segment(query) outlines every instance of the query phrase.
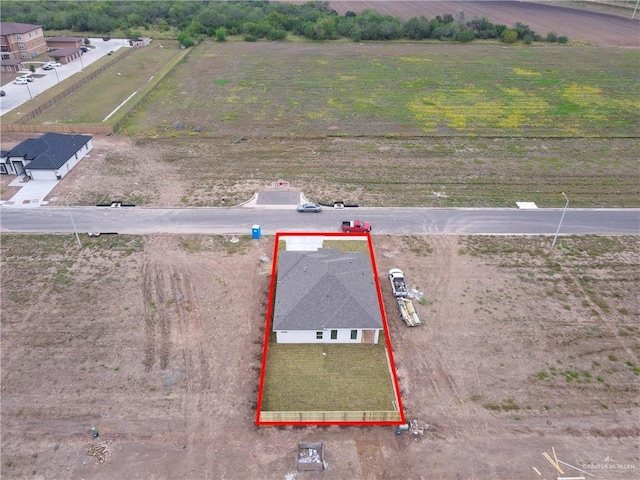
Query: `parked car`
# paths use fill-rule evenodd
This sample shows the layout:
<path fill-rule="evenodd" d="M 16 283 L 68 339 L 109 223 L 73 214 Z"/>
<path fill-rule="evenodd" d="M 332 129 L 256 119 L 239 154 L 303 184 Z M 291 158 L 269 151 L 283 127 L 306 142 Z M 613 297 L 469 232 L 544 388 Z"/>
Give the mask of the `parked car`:
<path fill-rule="evenodd" d="M 314 212 L 316 213 L 321 212 L 322 208 L 319 204 L 311 202 L 310 202 L 299 205 L 296 210 L 299 212 Z"/>
<path fill-rule="evenodd" d="M 30 82 L 25 78 L 21 77 L 17 77 L 13 82 L 14 84 L 21 85 L 26 85 Z"/>
<path fill-rule="evenodd" d="M 2 97 L 6 96 L 6 92 L 4 90 L 0 90 L 0 97 Z"/>
<path fill-rule="evenodd" d="M 85 53 L 88 52 L 89 48 L 88 50 L 88 47 L 83 46 L 79 48 L 81 49 L 80 50 Z"/>
<path fill-rule="evenodd" d="M 61 67 L 62 65 L 61 63 L 57 62 L 49 62 L 44 66 L 57 67 Z"/>
<path fill-rule="evenodd" d="M 26 75 L 22 75 L 22 76 L 17 77 L 17 79 L 23 79 L 27 81 L 28 82 L 33 82 L 34 80 L 34 78 L 30 76 Z"/>
<path fill-rule="evenodd" d="M 47 64 L 42 67 L 43 70 L 52 70 L 54 67 L 50 65 Z"/>

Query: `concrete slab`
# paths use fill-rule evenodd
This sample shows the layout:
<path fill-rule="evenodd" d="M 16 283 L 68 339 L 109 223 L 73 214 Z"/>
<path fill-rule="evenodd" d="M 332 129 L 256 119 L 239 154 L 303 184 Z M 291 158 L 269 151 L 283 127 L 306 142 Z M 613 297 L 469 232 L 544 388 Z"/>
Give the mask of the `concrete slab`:
<path fill-rule="evenodd" d="M 46 197 L 59 182 L 55 180 L 48 181 L 44 180 L 32 180 L 24 181 L 26 177 L 22 175 L 13 180 L 9 185 L 20 187 L 20 190 L 8 201 L 0 202 L 0 205 L 15 207 L 27 207 L 31 208 L 47 204 Z"/>
<path fill-rule="evenodd" d="M 538 208 L 536 204 L 533 202 L 516 202 L 518 208 L 523 209 L 536 209 Z"/>

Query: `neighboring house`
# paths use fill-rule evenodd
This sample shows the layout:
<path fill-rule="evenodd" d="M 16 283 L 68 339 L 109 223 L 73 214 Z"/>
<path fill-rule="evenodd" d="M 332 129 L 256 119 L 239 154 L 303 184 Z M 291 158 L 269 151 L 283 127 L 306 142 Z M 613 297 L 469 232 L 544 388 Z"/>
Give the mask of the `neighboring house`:
<path fill-rule="evenodd" d="M 316 251 L 280 251 L 278 255 L 276 286 L 273 307 L 273 330 L 276 334 L 276 343 L 364 343 L 377 344 L 383 327 L 381 308 L 370 255 L 360 252 L 342 252 L 334 248 L 321 248 Z"/>
<path fill-rule="evenodd" d="M 18 59 L 9 59 L 5 60 L 0 60 L 0 71 L 4 72 L 17 73 L 21 71 L 22 65 L 22 60 Z"/>
<path fill-rule="evenodd" d="M 26 174 L 33 180 L 58 180 L 66 176 L 73 167 L 93 149 L 92 137 L 88 135 L 71 135 L 55 133 L 47 133 L 38 138 L 32 138 L 25 140 L 10 150 L 0 152 L 0 173 L 5 174 L 19 175 Z"/>
<path fill-rule="evenodd" d="M 68 48 L 75 47 L 76 49 L 80 48 L 83 44 L 83 38 L 79 37 L 61 36 L 56 36 L 52 37 L 47 37 L 45 38 L 48 48 Z"/>
<path fill-rule="evenodd" d="M 25 60 L 36 57 L 41 54 L 47 52 L 47 46 L 42 27 L 38 25 L 10 22 L 0 22 L 0 60 Z"/>
<path fill-rule="evenodd" d="M 149 45 L 151 42 L 151 38 L 147 37 L 141 37 L 143 38 L 139 38 L 129 39 L 128 41 L 130 46 L 135 47 L 143 47 Z"/>
<path fill-rule="evenodd" d="M 49 61 L 54 62 L 59 62 L 63 64 L 67 64 L 75 60 L 79 59 L 83 52 L 77 47 L 65 47 L 48 52 Z"/>

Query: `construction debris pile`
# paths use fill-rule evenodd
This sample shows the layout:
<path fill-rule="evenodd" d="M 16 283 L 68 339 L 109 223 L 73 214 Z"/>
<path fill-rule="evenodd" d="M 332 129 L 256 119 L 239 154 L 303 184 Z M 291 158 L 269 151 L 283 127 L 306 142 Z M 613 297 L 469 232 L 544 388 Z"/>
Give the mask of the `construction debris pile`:
<path fill-rule="evenodd" d="M 428 425 L 424 425 L 421 429 L 417 420 L 411 420 L 410 423 L 410 427 L 409 431 L 414 435 L 423 435 L 425 429 L 428 429 Z"/>
<path fill-rule="evenodd" d="M 111 455 L 111 446 L 109 442 L 105 441 L 98 443 L 92 443 L 89 447 L 86 453 L 90 456 L 96 457 L 99 463 L 104 463 Z"/>
<path fill-rule="evenodd" d="M 304 471 L 311 470 L 320 471 L 326 468 L 324 458 L 324 446 L 322 442 L 302 442 L 298 444 L 297 467 L 298 471 Z"/>
<path fill-rule="evenodd" d="M 322 463 L 321 454 L 314 448 L 310 448 L 299 451 L 299 456 L 298 463 Z"/>

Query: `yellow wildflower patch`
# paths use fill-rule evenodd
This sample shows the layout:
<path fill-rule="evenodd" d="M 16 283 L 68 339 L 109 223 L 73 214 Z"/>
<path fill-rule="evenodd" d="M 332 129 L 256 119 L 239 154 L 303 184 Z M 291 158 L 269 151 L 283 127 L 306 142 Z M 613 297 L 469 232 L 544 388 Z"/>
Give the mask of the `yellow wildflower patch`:
<path fill-rule="evenodd" d="M 516 75 L 527 76 L 540 76 L 541 74 L 540 72 L 536 72 L 531 70 L 515 67 L 513 70 Z"/>
<path fill-rule="evenodd" d="M 568 100 L 580 106 L 587 106 L 606 105 L 611 101 L 601 96 L 602 92 L 600 88 L 586 85 L 578 85 L 577 83 L 573 83 L 565 88 L 562 92 L 562 95 Z"/>
<path fill-rule="evenodd" d="M 408 62 L 417 62 L 415 63 L 422 62 L 431 62 L 431 59 L 422 57 L 409 57 L 405 56 L 403 57 L 399 57 L 400 60 Z"/>

